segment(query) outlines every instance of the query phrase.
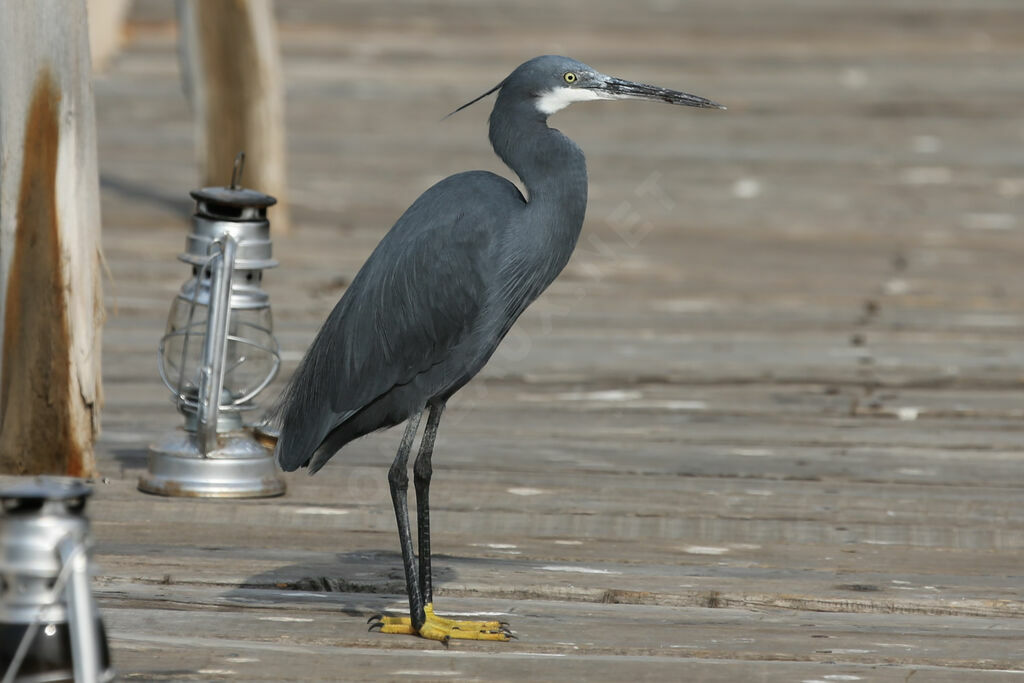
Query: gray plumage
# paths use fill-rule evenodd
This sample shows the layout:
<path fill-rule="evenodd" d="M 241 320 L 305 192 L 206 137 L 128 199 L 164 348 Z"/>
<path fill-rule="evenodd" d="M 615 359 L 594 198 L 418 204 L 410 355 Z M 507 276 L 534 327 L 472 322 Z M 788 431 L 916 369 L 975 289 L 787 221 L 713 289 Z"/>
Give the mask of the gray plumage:
<path fill-rule="evenodd" d="M 481 370 L 524 309 L 558 276 L 573 252 L 582 227 L 587 201 L 587 176 L 583 153 L 569 138 L 546 124 L 549 115 L 577 100 L 639 98 L 700 107 L 720 106 L 693 95 L 609 77 L 566 57 L 544 56 L 525 62 L 496 87 L 461 108 L 497 90 L 488 133 L 495 152 L 518 175 L 526 191 L 526 198 L 512 182 L 490 172 L 474 171 L 451 176 L 431 187 L 411 205 L 377 246 L 325 322 L 283 394 L 278 411 L 280 429 L 276 455 L 281 468 L 291 471 L 306 465 L 312 475 L 347 443 L 367 433 L 408 421 L 388 477 L 399 533 L 410 611 L 409 620 L 375 616 L 371 627 L 390 633 L 412 633 L 446 642 L 449 637 L 503 640 L 513 636 L 506 625 L 495 622 L 449 622 L 433 617 L 429 514 L 429 489 L 434 438 L 447 400 Z M 413 468 L 417 503 L 418 555 L 414 549 L 407 503 L 407 462 L 425 408 L 430 410 Z"/>
<path fill-rule="evenodd" d="M 372 431 L 397 425 L 431 402 L 447 400 L 482 368 L 519 315 L 559 275 L 575 247 L 583 222 L 587 199 L 587 179 L 584 155 L 572 140 L 546 124 L 549 113 L 537 108 L 543 93 L 566 89 L 591 89 L 586 99 L 644 98 L 703 107 L 720 106 L 702 98 L 607 77 L 576 60 L 548 55 L 525 62 L 493 90 L 499 91 L 490 119 L 489 138 L 496 153 L 518 175 L 527 191 L 527 200 L 512 182 L 486 171 L 465 172 L 443 179 L 419 197 L 383 238 L 332 311 L 294 375 L 279 404 L 280 436 L 275 457 L 287 472 L 306 465 L 313 474 L 345 444 Z"/>

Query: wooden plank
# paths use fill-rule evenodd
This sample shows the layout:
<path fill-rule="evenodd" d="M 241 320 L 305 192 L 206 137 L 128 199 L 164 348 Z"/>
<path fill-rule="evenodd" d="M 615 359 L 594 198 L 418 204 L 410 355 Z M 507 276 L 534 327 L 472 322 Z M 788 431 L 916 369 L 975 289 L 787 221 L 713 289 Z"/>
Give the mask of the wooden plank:
<path fill-rule="evenodd" d="M 760 613 L 729 609 L 703 610 L 649 606 L 581 605 L 525 599 L 495 607 L 480 600 L 450 600 L 452 614 L 497 616 L 512 619 L 522 637 L 502 648 L 461 642 L 445 650 L 410 638 L 376 639 L 366 632 L 366 613 L 402 606 L 362 594 L 298 597 L 271 591 L 244 591 L 224 599 L 183 588 L 169 588 L 181 606 L 196 602 L 218 606 L 216 611 L 163 610 L 164 619 L 156 623 L 144 604 L 126 595 L 107 611 L 112 639 L 123 642 L 126 649 L 193 648 L 202 667 L 228 654 L 277 660 L 273 667 L 302 655 L 317 660 L 347 656 L 355 659 L 353 678 L 372 677 L 373 667 L 400 666 L 436 670 L 426 662 L 447 660 L 478 662 L 482 669 L 458 672 L 459 677 L 498 675 L 515 661 L 533 662 L 540 676 L 560 676 L 564 666 L 575 677 L 615 680 L 629 670 L 645 676 L 666 675 L 669 665 L 700 671 L 710 665 L 732 662 L 731 671 L 744 671 L 743 662 L 759 662 L 775 675 L 803 671 L 862 673 L 874 666 L 895 667 L 905 676 L 912 670 L 945 668 L 966 677 L 988 670 L 999 680 L 998 668 L 1012 666 L 1019 649 L 1020 628 L 1017 621 L 959 619 L 955 630 L 938 628 L 923 618 L 859 615 L 854 618 L 781 611 Z M 969 638 L 987 659 L 984 668 L 951 658 L 960 638 Z M 798 651 L 780 661 L 778 649 L 792 647 L 799 642 Z M 319 667 L 307 663 L 300 670 L 316 672 Z"/>

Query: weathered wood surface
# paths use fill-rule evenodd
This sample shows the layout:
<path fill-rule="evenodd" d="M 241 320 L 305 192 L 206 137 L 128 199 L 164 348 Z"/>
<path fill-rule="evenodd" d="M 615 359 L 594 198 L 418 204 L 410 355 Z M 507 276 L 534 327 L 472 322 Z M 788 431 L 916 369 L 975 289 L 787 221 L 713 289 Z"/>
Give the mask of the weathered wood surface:
<path fill-rule="evenodd" d="M 100 339 L 103 315 L 100 273 L 100 206 L 97 160 L 97 138 L 85 1 L 42 0 L 31 3 L 3 3 L 0 27 L 0 472 L 15 474 L 60 474 L 91 477 L 97 474 L 93 445 L 99 426 L 102 400 Z"/>
<path fill-rule="evenodd" d="M 365 633 L 368 615 L 402 606 L 400 563 L 385 478 L 399 434 L 388 432 L 356 442 L 316 477 L 291 476 L 287 497 L 267 501 L 208 502 L 147 497 L 134 490 L 148 443 L 179 422 L 155 374 L 155 348 L 171 298 L 187 273 L 173 257 L 182 249 L 192 172 L 190 117 L 179 87 L 170 10 L 157 2 L 138 3 L 129 21 L 131 41 L 98 84 L 106 252 L 113 272 L 104 358 L 108 395 L 98 492 L 91 506 L 100 572 L 97 589 L 118 667 L 126 679 L 343 680 L 1019 680 L 1024 664 L 1024 451 L 1023 158 L 1024 6 L 1014 0 L 818 2 L 703 0 L 688 3 L 532 2 L 496 7 L 462 3 L 278 3 L 286 80 L 294 233 L 274 244 L 282 266 L 266 275 L 288 372 L 359 265 L 400 212 L 434 180 L 467 167 L 503 171 L 485 141 L 486 103 L 439 121 L 534 53 L 568 53 L 609 73 L 689 90 L 730 105 L 729 112 L 702 112 L 641 103 L 578 104 L 553 121 L 582 145 L 590 160 L 591 204 L 580 248 L 564 275 L 525 316 L 483 374 L 452 402 L 436 448 L 434 538 L 439 610 L 506 614 L 520 639 L 509 644 L 435 644 Z"/>

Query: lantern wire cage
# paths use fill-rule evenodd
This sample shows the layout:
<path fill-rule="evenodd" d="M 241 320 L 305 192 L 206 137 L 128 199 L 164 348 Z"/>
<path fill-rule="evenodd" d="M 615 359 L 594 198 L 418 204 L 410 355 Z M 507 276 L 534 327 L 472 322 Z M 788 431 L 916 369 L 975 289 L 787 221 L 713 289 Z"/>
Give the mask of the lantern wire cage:
<path fill-rule="evenodd" d="M 217 239 L 210 244 L 211 253 L 205 262 L 196 266 L 186 324 L 170 331 L 161 338 L 158 349 L 158 370 L 163 383 L 174 395 L 180 411 L 198 412 L 201 398 L 198 394 L 198 383 L 187 377 L 189 370 L 198 371 L 199 367 L 189 368 L 189 348 L 194 338 L 202 339 L 206 334 L 211 317 L 200 321 L 195 320 L 196 309 L 200 306 L 201 278 L 212 272 L 215 262 L 224 260 L 223 240 Z M 237 412 L 257 408 L 251 401 L 276 378 L 281 363 L 279 346 L 270 328 L 252 321 L 236 322 L 254 333 L 251 337 L 227 333 L 225 343 L 249 347 L 267 356 L 270 360 L 270 367 L 261 380 L 225 403 L 223 392 L 219 404 L 219 411 Z M 167 349 L 171 341 L 180 337 L 182 341 L 176 381 L 169 376 L 167 365 Z M 248 356 L 242 355 L 222 371 L 225 377 L 247 360 Z M 260 338 L 268 343 L 261 343 Z"/>
<path fill-rule="evenodd" d="M 24 632 L 17 648 L 9 663 L 6 671 L 0 683 L 12 683 L 17 680 L 17 675 L 23 661 L 26 656 L 40 626 L 45 620 L 45 609 L 51 605 L 44 605 L 39 608 L 37 615 Z M 85 545 L 79 544 L 72 549 L 69 555 L 64 561 L 57 576 L 54 581 L 51 591 L 52 595 L 57 596 L 63 593 L 78 556 L 86 551 Z"/>

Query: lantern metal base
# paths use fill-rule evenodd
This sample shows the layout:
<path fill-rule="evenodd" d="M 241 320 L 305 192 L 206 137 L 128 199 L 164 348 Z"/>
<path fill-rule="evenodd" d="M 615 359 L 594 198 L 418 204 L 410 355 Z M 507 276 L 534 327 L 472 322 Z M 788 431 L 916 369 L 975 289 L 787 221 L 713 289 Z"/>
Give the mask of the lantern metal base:
<path fill-rule="evenodd" d="M 175 497 L 229 498 L 250 498 L 280 496 L 285 492 L 285 485 L 268 450 L 259 444 L 248 429 L 218 434 L 218 449 L 207 455 L 203 455 L 195 432 L 178 429 L 150 448 L 147 472 L 140 477 L 138 487 L 142 492 Z"/>

